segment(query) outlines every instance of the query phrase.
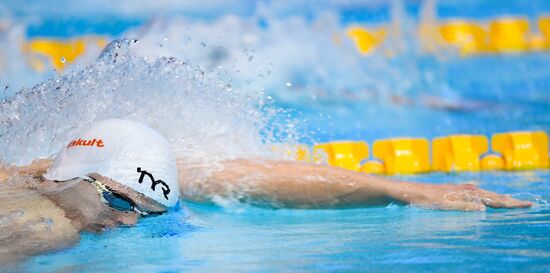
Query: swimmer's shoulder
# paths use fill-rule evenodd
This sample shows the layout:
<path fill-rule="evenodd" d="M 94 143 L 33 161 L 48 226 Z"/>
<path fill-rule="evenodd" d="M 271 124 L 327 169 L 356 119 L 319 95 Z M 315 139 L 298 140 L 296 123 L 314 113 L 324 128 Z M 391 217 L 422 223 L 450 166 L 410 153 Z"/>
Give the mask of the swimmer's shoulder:
<path fill-rule="evenodd" d="M 30 165 L 20 166 L 16 168 L 15 169 L 15 173 L 16 171 L 18 175 L 40 177 L 45 173 L 52 164 L 52 160 L 48 159 L 40 159 L 33 161 Z"/>
<path fill-rule="evenodd" d="M 48 169 L 51 165 L 52 161 L 48 159 L 40 159 L 32 162 L 31 164 L 23 166 L 10 166 L 0 161 L 0 183 L 4 183 L 15 177 L 40 178 Z"/>

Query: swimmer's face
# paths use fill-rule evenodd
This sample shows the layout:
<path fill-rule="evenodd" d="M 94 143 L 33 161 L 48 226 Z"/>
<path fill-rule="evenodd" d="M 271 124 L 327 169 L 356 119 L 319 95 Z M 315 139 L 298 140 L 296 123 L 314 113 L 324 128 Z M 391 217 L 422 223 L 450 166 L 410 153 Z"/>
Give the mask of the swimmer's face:
<path fill-rule="evenodd" d="M 107 229 L 122 225 L 129 226 L 136 224 L 140 214 L 133 211 L 121 211 L 113 208 L 104 203 L 99 196 L 95 187 L 87 181 L 82 179 L 76 179 L 66 182 L 71 183 L 71 187 L 64 187 L 59 190 L 49 190 L 47 194 L 58 205 L 65 210 L 66 217 L 72 220 L 73 225 L 79 230 L 84 230 L 94 232 L 100 232 Z"/>

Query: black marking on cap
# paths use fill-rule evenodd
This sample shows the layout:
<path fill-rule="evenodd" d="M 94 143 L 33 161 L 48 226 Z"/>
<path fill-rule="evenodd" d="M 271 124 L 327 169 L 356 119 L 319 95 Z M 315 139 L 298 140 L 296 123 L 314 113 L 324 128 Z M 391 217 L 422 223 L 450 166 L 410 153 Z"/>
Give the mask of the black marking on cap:
<path fill-rule="evenodd" d="M 162 180 L 155 180 L 152 174 L 144 170 L 143 171 L 141 167 L 137 167 L 137 172 L 140 173 L 140 178 L 139 176 L 138 182 L 141 184 L 146 176 L 152 181 L 151 188 L 154 192 L 156 190 L 156 186 L 160 184 L 162 187 L 163 194 L 167 201 L 168 199 L 169 201 L 168 195 L 171 191 L 169 186 Z"/>

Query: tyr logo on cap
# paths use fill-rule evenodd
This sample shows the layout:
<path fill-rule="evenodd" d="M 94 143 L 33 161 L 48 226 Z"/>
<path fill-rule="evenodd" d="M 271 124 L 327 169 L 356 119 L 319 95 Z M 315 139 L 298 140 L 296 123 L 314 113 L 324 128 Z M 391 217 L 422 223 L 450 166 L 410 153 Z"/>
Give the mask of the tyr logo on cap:
<path fill-rule="evenodd" d="M 137 172 L 141 174 L 140 175 L 138 182 L 141 184 L 142 183 L 145 176 L 150 177 L 148 178 L 152 181 L 151 188 L 154 192 L 156 189 L 156 185 L 160 184 L 164 187 L 162 189 L 164 197 L 168 200 L 168 195 L 170 192 L 170 188 L 164 181 L 160 180 L 155 180 L 152 174 L 146 171 L 147 170 L 142 170 L 141 167 L 137 167 Z"/>

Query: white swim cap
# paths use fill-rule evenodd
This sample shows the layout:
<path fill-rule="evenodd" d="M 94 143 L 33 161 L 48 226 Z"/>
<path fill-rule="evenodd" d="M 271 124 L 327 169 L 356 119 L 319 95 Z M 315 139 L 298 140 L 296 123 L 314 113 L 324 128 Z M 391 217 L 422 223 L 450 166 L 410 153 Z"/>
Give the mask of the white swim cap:
<path fill-rule="evenodd" d="M 131 121 L 116 119 L 111 119 L 97 123 L 71 142 L 58 154 L 53 165 L 43 177 L 49 180 L 64 181 L 96 173 L 109 178 L 138 192 L 169 208 L 177 203 L 179 196 L 179 186 L 177 180 L 176 160 L 167 140 L 156 131 L 144 125 Z"/>

